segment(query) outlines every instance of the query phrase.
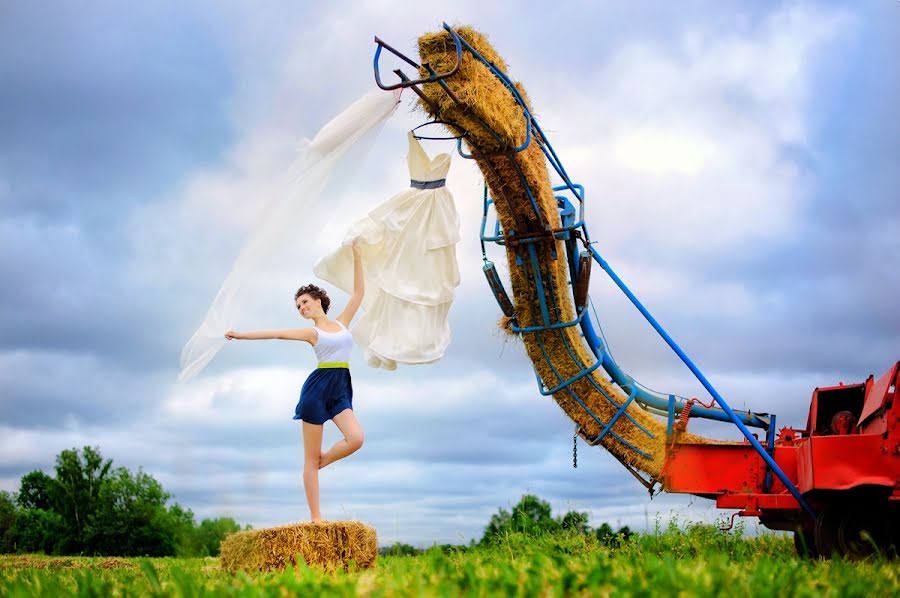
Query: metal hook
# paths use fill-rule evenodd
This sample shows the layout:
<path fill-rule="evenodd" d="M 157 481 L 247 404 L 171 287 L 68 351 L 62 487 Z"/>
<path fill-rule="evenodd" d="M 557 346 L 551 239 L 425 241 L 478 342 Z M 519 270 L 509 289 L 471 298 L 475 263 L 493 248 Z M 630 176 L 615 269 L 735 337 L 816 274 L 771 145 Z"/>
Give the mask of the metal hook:
<path fill-rule="evenodd" d="M 463 138 L 468 134 L 464 131 L 462 134 L 458 135 L 443 137 L 422 136 L 413 134 L 414 138 L 421 140 L 423 139 L 428 140 L 458 140 Z M 439 119 L 423 123 L 410 130 L 413 132 L 423 127 L 436 124 L 445 125 L 453 125 L 450 123 Z"/>

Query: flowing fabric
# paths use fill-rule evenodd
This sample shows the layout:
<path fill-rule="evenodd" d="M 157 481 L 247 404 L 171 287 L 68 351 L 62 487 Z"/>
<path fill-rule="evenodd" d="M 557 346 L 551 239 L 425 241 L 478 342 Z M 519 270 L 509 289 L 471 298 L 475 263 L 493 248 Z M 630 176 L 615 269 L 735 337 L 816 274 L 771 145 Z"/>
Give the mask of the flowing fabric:
<path fill-rule="evenodd" d="M 184 347 L 181 356 L 181 370 L 178 381 L 186 381 L 199 373 L 213 358 L 225 343 L 224 333 L 238 325 L 246 310 L 248 292 L 260 293 L 267 285 L 251 283 L 264 280 L 275 257 L 302 242 L 297 230 L 307 208 L 317 201 L 336 168 L 348 157 L 348 153 L 374 141 L 373 133 L 394 113 L 399 102 L 399 94 L 376 90 L 366 94 L 325 125 L 310 142 L 305 140 L 299 157 L 292 170 L 293 180 L 288 191 L 282 196 L 274 199 L 265 209 L 243 245 L 235 262 L 211 305 L 203 322 Z"/>
<path fill-rule="evenodd" d="M 353 261 L 351 243 L 358 240 L 366 290 L 362 305 L 365 312 L 350 331 L 363 350 L 369 366 L 393 370 L 399 364 L 422 364 L 435 362 L 442 357 L 452 338 L 447 318 L 459 281 L 455 244 L 459 241 L 459 218 L 452 195 L 439 181 L 445 179 L 450 165 L 450 154 L 441 154 L 431 160 L 410 132 L 408 162 L 410 177 L 414 182 L 431 184 L 414 186 L 394 196 L 351 225 L 340 248 L 319 260 L 314 267 L 314 274 L 350 294 L 353 287 Z"/>

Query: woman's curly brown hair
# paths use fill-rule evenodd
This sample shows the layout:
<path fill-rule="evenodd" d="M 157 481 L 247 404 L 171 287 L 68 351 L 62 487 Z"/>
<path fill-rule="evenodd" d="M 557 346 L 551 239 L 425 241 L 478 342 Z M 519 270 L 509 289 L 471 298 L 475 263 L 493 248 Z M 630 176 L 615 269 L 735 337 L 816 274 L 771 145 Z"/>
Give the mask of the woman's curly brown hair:
<path fill-rule="evenodd" d="M 327 314 L 330 304 L 330 299 L 325 291 L 318 286 L 310 284 L 300 287 L 295 294 L 294 299 L 295 303 L 300 296 L 306 294 L 310 295 L 313 299 L 317 299 L 321 301 L 323 311 Z"/>

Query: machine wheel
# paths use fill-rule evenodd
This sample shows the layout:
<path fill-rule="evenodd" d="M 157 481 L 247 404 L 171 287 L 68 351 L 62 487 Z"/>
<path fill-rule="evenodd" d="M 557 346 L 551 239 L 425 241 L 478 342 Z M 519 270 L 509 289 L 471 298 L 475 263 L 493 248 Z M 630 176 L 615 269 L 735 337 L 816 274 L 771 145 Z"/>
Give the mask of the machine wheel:
<path fill-rule="evenodd" d="M 889 535 L 885 533 L 885 519 L 881 510 L 874 508 L 857 508 L 844 511 L 838 532 L 837 541 L 839 552 L 846 558 L 852 560 L 861 560 L 879 553 L 887 549 L 889 545 Z"/>
<path fill-rule="evenodd" d="M 814 535 L 816 552 L 822 557 L 829 558 L 835 553 L 840 554 L 838 535 L 842 520 L 841 511 L 839 506 L 833 504 L 827 505 L 820 509 L 816 519 Z"/>
<path fill-rule="evenodd" d="M 794 543 L 795 549 L 798 555 L 803 558 L 814 559 L 818 558 L 819 554 L 816 548 L 814 531 L 800 529 L 794 532 Z"/>

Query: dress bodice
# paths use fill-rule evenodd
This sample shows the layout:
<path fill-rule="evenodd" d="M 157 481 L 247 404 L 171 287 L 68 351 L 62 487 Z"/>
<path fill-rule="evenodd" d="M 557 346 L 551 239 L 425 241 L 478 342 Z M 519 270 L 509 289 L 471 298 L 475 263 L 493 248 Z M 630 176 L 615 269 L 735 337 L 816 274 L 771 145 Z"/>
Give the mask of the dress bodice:
<path fill-rule="evenodd" d="M 429 158 L 419 142 L 415 137 L 412 132 L 408 132 L 408 139 L 409 143 L 408 164 L 410 179 L 418 181 L 434 181 L 446 178 L 449 169 L 451 158 L 450 154 L 446 153 L 439 154 L 433 159 Z"/>

